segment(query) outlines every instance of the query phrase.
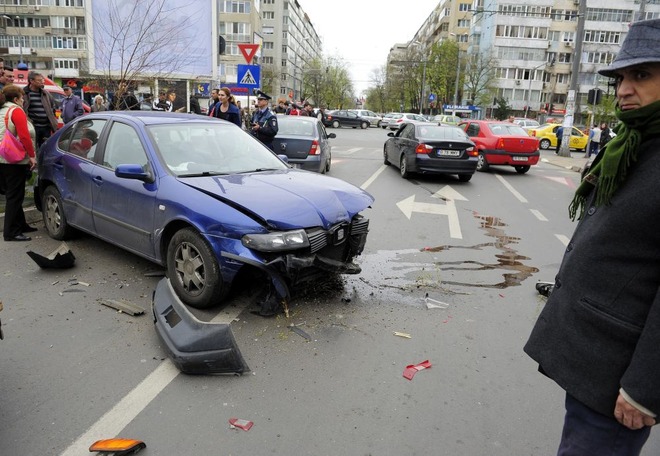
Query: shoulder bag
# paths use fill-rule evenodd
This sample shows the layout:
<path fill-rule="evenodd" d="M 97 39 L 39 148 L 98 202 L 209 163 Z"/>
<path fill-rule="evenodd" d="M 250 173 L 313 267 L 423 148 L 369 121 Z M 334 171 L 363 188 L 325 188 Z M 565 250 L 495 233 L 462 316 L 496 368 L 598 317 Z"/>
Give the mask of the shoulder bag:
<path fill-rule="evenodd" d="M 0 156 L 2 156 L 7 163 L 14 164 L 19 162 L 26 158 L 26 151 L 23 145 L 16 136 L 12 133 L 8 127 L 8 117 L 15 107 L 11 107 L 7 112 L 4 120 L 6 128 L 4 136 L 0 144 Z"/>

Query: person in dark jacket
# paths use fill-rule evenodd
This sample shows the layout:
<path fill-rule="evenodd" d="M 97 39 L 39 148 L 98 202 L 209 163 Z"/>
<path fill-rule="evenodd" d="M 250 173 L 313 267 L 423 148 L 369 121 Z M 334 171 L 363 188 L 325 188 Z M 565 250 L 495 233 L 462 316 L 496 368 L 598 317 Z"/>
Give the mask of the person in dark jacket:
<path fill-rule="evenodd" d="M 223 87 L 218 90 L 218 103 L 215 107 L 214 113 L 215 117 L 232 122 L 240 128 L 241 126 L 241 113 L 229 88 Z"/>
<path fill-rule="evenodd" d="M 538 369 L 565 390 L 566 415 L 558 455 L 639 455 L 660 410 L 660 232 L 655 221 L 660 205 L 660 61 L 660 47 L 649 44 L 660 42 L 660 19 L 632 23 L 616 60 L 598 73 L 615 79 L 617 103 L 615 112 L 619 122 L 615 129 L 617 134 L 597 156 L 569 206 L 569 215 L 580 220 L 567 247 L 550 296 L 533 329 L 524 351 L 540 364 Z"/>
<path fill-rule="evenodd" d="M 23 102 L 23 108 L 30 119 L 35 129 L 37 151 L 58 127 L 58 122 L 54 112 L 58 105 L 51 94 L 44 89 L 44 76 L 38 72 L 31 71 L 28 75 L 28 85 L 24 88 L 25 94 Z"/>
<path fill-rule="evenodd" d="M 194 95 L 190 95 L 189 100 L 190 108 L 190 112 L 192 113 L 201 115 L 202 114 L 201 109 L 201 107 L 198 100 Z"/>
<path fill-rule="evenodd" d="M 67 123 L 76 118 L 84 114 L 84 110 L 83 106 L 82 101 L 79 96 L 74 95 L 71 88 L 66 85 L 63 89 L 64 93 L 64 97 L 62 101 L 62 105 L 61 110 L 64 123 Z"/>
<path fill-rule="evenodd" d="M 275 114 L 272 113 L 269 108 L 269 104 L 270 96 L 261 91 L 257 91 L 257 100 L 258 108 L 253 114 L 251 120 L 251 127 L 250 132 L 265 145 L 272 150 L 273 146 L 272 142 L 278 131 L 278 122 Z"/>

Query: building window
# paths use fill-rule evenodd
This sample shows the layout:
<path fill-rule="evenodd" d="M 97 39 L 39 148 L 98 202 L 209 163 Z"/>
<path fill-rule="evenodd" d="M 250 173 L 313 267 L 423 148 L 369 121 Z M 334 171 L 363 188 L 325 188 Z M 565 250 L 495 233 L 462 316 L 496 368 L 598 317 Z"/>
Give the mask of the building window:
<path fill-rule="evenodd" d="M 265 26 L 261 28 L 264 35 L 272 35 L 274 32 L 274 27 L 270 26 Z"/>
<path fill-rule="evenodd" d="M 459 11 L 463 12 L 467 12 L 471 10 L 471 4 L 469 3 L 463 3 L 459 4 Z"/>
<path fill-rule="evenodd" d="M 274 19 L 275 17 L 275 12 L 271 11 L 263 11 L 262 15 L 263 19 L 268 20 Z"/>
<path fill-rule="evenodd" d="M 263 56 L 261 59 L 262 63 L 265 64 L 273 64 L 274 60 L 273 57 L 267 56 Z"/>
<path fill-rule="evenodd" d="M 86 38 L 80 37 L 71 37 L 57 36 L 53 36 L 52 39 L 53 49 L 71 49 L 86 50 Z"/>
<path fill-rule="evenodd" d="M 281 65 L 282 67 L 286 67 L 287 65 L 287 60 L 283 59 L 282 58 Z"/>
<path fill-rule="evenodd" d="M 270 42 L 266 41 L 268 42 L 263 42 L 263 49 L 266 50 L 271 50 L 275 47 L 274 46 L 273 42 Z"/>
<path fill-rule="evenodd" d="M 219 12 L 230 13 L 242 13 L 249 14 L 251 11 L 251 1 L 245 1 L 228 0 L 224 1 L 221 1 L 219 7 Z"/>
<path fill-rule="evenodd" d="M 70 59 L 54 58 L 53 61 L 54 68 L 59 69 L 79 69 L 79 61 L 76 59 Z"/>

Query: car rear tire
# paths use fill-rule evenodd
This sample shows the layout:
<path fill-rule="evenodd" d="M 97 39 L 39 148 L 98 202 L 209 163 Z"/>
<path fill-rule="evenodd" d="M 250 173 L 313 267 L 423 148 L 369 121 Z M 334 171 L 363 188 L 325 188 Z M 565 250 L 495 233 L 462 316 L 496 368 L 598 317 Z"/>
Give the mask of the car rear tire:
<path fill-rule="evenodd" d="M 64 212 L 61 195 L 55 186 L 49 185 L 43 193 L 42 202 L 42 216 L 44 224 L 50 237 L 57 240 L 64 240 L 70 237 L 74 229 L 69 226 Z"/>
<path fill-rule="evenodd" d="M 400 169 L 400 173 L 402 178 L 407 179 L 410 177 L 410 172 L 408 171 L 406 159 L 405 155 L 402 155 L 400 161 L 399 167 Z"/>
<path fill-rule="evenodd" d="M 341 124 L 340 123 L 338 120 L 334 120 L 332 123 L 332 127 L 335 128 L 340 128 Z"/>
<path fill-rule="evenodd" d="M 386 125 L 382 125 L 382 122 L 380 125 L 382 129 L 386 129 L 388 127 Z"/>
<path fill-rule="evenodd" d="M 546 138 L 542 139 L 541 140 L 539 146 L 541 149 L 546 150 L 550 148 L 551 144 L 550 140 Z"/>
<path fill-rule="evenodd" d="M 521 174 L 525 174 L 526 173 L 530 170 L 530 166 L 528 165 L 524 165 L 526 166 L 516 166 L 514 167 L 517 173 Z"/>
<path fill-rule="evenodd" d="M 461 182 L 469 182 L 471 179 L 473 175 L 474 174 L 459 174 L 458 176 L 458 180 Z"/>
<path fill-rule="evenodd" d="M 360 126 L 361 126 L 361 129 L 365 129 L 369 128 L 369 122 L 362 122 Z"/>
<path fill-rule="evenodd" d="M 219 303 L 226 294 L 228 290 L 221 277 L 220 268 L 216 256 L 206 241 L 198 232 L 191 228 L 184 228 L 175 233 L 169 243 L 167 253 L 167 271 L 173 287 L 179 298 L 186 304 L 199 309 L 209 308 Z"/>
<path fill-rule="evenodd" d="M 489 168 L 489 166 L 485 157 L 483 153 L 479 152 L 476 170 L 482 172 L 486 172 Z"/>

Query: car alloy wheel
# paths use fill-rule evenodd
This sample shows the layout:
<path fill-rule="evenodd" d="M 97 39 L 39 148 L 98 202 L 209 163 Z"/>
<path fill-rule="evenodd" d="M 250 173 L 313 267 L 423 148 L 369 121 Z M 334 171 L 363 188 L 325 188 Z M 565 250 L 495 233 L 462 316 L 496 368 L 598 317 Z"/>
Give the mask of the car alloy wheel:
<path fill-rule="evenodd" d="M 550 148 L 551 143 L 549 139 L 545 138 L 540 141 L 540 148 L 544 150 L 546 150 Z"/>
<path fill-rule="evenodd" d="M 489 166 L 483 153 L 479 152 L 476 170 L 481 172 L 486 171 L 488 170 Z"/>
<path fill-rule="evenodd" d="M 340 122 L 338 120 L 334 120 L 332 123 L 332 127 L 335 128 L 340 128 Z"/>
<path fill-rule="evenodd" d="M 384 159 L 383 161 L 384 165 L 389 166 L 390 164 L 389 159 L 388 161 L 386 148 L 384 145 L 383 154 Z"/>
<path fill-rule="evenodd" d="M 401 155 L 400 166 L 400 173 L 402 178 L 406 179 L 408 178 L 410 174 L 407 168 L 407 164 L 405 155 Z"/>
<path fill-rule="evenodd" d="M 55 186 L 51 185 L 45 189 L 42 200 L 42 205 L 43 211 L 42 215 L 45 226 L 51 238 L 58 240 L 66 240 L 71 234 L 72 229 L 68 224 L 63 209 L 61 195 Z"/>
<path fill-rule="evenodd" d="M 203 309 L 217 304 L 227 293 L 226 287 L 222 280 L 217 259 L 214 253 L 204 238 L 192 228 L 186 228 L 176 232 L 169 242 L 167 254 L 167 271 L 173 287 L 179 297 L 184 303 L 196 308 Z"/>
<path fill-rule="evenodd" d="M 362 122 L 361 124 L 361 128 L 363 129 L 367 129 L 369 127 L 369 123 L 367 122 Z"/>

